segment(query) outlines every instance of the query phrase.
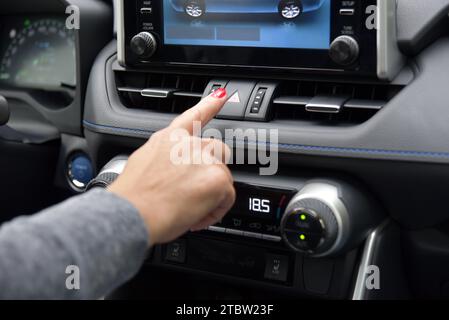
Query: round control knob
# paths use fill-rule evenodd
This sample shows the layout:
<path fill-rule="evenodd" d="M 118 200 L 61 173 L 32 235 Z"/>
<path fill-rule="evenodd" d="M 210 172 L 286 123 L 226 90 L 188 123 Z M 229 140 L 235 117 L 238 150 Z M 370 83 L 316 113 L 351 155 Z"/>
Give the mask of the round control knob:
<path fill-rule="evenodd" d="M 352 64 L 358 59 L 360 51 L 359 45 L 357 41 L 353 37 L 347 36 L 340 36 L 333 41 L 330 47 L 330 56 L 333 61 L 340 65 L 346 66 Z"/>
<path fill-rule="evenodd" d="M 138 56 L 142 58 L 150 58 L 155 52 L 157 48 L 157 43 L 156 39 L 153 34 L 152 34 L 148 32 L 142 32 L 132 38 L 130 45 L 131 50 Z"/>
<path fill-rule="evenodd" d="M 380 224 L 382 217 L 381 212 L 373 201 L 357 188 L 343 182 L 313 181 L 305 185 L 298 194 L 294 196 L 288 205 L 281 221 L 281 234 L 284 241 L 289 247 L 295 251 L 318 257 L 336 255 L 357 245 L 367 237 L 368 233 Z"/>

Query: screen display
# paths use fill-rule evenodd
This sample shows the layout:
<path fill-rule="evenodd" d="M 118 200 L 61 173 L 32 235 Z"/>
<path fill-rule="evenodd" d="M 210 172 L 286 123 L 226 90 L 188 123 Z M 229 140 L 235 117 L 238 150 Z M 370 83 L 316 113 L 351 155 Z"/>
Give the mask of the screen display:
<path fill-rule="evenodd" d="M 288 204 L 297 191 L 293 190 L 284 190 L 252 185 L 237 182 L 235 183 L 236 195 L 236 200 L 233 207 L 223 220 L 222 225 L 228 228 L 274 235 L 279 234 L 279 227 L 280 221 Z"/>
<path fill-rule="evenodd" d="M 330 44 L 331 16 L 331 0 L 164 0 L 164 39 L 165 45 L 219 46 L 298 49 L 329 49 Z"/>
<path fill-rule="evenodd" d="M 56 17 L 38 16 L 22 17 L 11 16 L 0 18 L 0 87 L 12 87 L 51 90 L 63 90 L 63 88 L 72 88 L 76 86 L 76 76 L 75 35 L 73 31 L 66 28 L 64 17 Z"/>
<path fill-rule="evenodd" d="M 278 235 L 280 231 L 280 221 L 288 204 L 297 191 L 293 190 L 285 190 L 247 184 L 236 182 L 235 187 L 237 197 L 234 205 L 228 214 L 226 215 L 221 224 L 222 227 L 233 229 L 272 235 Z"/>
<path fill-rule="evenodd" d="M 292 191 L 267 188 L 236 183 L 236 190 L 237 196 L 235 204 L 231 211 L 236 214 L 265 219 L 280 219 L 283 212 L 283 210 L 291 199 Z"/>

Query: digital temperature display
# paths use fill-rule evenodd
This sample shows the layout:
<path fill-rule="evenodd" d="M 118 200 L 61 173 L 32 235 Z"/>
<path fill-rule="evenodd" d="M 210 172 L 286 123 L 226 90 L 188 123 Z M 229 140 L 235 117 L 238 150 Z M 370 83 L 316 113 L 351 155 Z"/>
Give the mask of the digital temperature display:
<path fill-rule="evenodd" d="M 280 219 L 287 205 L 295 193 L 295 190 L 287 190 L 277 189 L 260 186 L 250 185 L 242 183 L 237 183 L 235 184 L 237 196 L 236 202 L 231 212 L 234 215 L 238 215 L 250 217 L 255 217 L 263 219 L 274 220 Z"/>
<path fill-rule="evenodd" d="M 258 213 L 270 213 L 271 211 L 271 202 L 269 199 L 249 198 L 249 211 L 252 211 Z"/>

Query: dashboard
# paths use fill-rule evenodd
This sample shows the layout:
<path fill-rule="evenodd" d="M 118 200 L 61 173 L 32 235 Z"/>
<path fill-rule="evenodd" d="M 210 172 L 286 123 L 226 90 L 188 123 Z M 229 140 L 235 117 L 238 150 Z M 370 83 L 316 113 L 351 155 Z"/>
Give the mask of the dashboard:
<path fill-rule="evenodd" d="M 437 83 L 447 82 L 445 49 L 449 44 L 442 25 L 447 22 L 447 4 L 422 11 L 415 1 L 305 1 L 302 15 L 288 19 L 268 1 L 255 5 L 249 1 L 224 5 L 215 1 L 181 2 L 167 0 L 159 2 L 117 1 L 117 43 L 111 43 L 99 56 L 92 70 L 84 118 L 85 135 L 95 152 L 94 161 L 103 166 L 120 151 L 127 155 L 135 140 L 145 139 L 166 126 L 176 116 L 217 88 L 224 87 L 234 95 L 207 128 L 219 132 L 234 150 L 255 150 L 261 143 L 252 135 L 226 138 L 226 132 L 272 130 L 278 133 L 276 140 L 264 140 L 263 144 L 277 149 L 279 169 L 273 177 L 261 177 L 258 170 L 263 164 L 232 165 L 238 196 L 236 207 L 221 223 L 200 234 L 189 234 L 171 244 L 155 248 L 149 259 L 147 268 L 175 278 L 178 273 L 202 279 L 210 277 L 246 287 L 256 297 L 258 287 L 271 294 L 278 292 L 288 297 L 307 297 L 367 299 L 409 297 L 427 285 L 408 282 L 404 268 L 421 279 L 423 269 L 406 267 L 407 263 L 423 253 L 411 241 L 402 242 L 405 237 L 414 238 L 416 230 L 431 230 L 447 221 L 447 205 L 444 198 L 446 144 L 441 138 L 447 134 L 444 91 Z M 321 29 L 324 39 L 302 37 L 296 41 L 284 42 L 264 35 L 274 32 L 283 35 L 298 28 L 309 28 L 309 34 Z M 381 285 L 385 290 L 367 290 L 364 286 L 369 265 L 376 265 L 385 272 Z M 372 23 L 372 4 L 377 4 L 377 21 Z M 441 279 L 432 283 L 439 287 L 445 281 Z M 407 24 L 411 20 L 420 22 L 415 26 Z M 307 4 L 314 8 L 306 12 Z M 419 217 L 425 211 L 425 220 Z"/>
<path fill-rule="evenodd" d="M 93 181 L 104 187 L 120 174 L 128 155 L 184 111 L 218 88 L 226 88 L 233 97 L 207 128 L 219 133 L 236 153 L 273 147 L 278 158 L 275 175 L 261 176 L 260 171 L 267 163 L 231 164 L 236 183 L 237 203 L 224 221 L 200 233 L 190 233 L 169 244 L 153 248 L 140 274 L 115 297 L 139 297 L 170 298 L 174 293 L 164 283 L 175 285 L 183 297 L 207 298 L 209 294 L 226 297 L 273 298 L 364 299 L 449 298 L 449 206 L 446 199 L 449 176 L 448 110 L 449 56 L 449 1 L 398 0 L 374 0 L 352 1 L 326 0 L 261 1 L 171 0 L 158 1 L 116 0 L 112 5 L 106 1 L 42 1 L 42 10 L 23 10 L 26 0 L 18 0 L 23 6 L 3 9 L 0 21 L 0 93 L 10 103 L 11 119 L 7 125 L 25 136 L 2 138 L 48 147 L 48 141 L 58 141 L 54 165 L 45 180 L 72 195 L 82 192 Z M 70 3 L 82 7 L 82 29 L 66 30 L 64 10 Z M 382 269 L 381 290 L 366 290 L 367 268 L 374 265 Z M 260 141 L 249 133 L 274 130 L 278 135 Z M 244 135 L 225 138 L 230 130 Z"/>

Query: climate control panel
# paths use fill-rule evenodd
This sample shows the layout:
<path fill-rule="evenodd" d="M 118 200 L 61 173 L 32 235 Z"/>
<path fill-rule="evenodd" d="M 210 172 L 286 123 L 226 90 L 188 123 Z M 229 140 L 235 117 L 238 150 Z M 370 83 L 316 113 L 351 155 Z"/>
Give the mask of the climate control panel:
<path fill-rule="evenodd" d="M 207 231 L 220 234 L 224 237 L 229 236 L 239 239 L 250 238 L 266 242 L 277 243 L 290 249 L 314 257 L 335 256 L 344 253 L 360 244 L 371 230 L 378 226 L 383 217 L 376 203 L 359 188 L 345 182 L 331 179 L 309 180 L 289 181 L 290 189 L 284 184 L 278 187 L 272 187 L 282 180 L 273 176 L 266 185 L 247 183 L 239 181 L 235 183 L 237 198 L 236 203 L 227 216 L 219 224 L 210 227 Z"/>
<path fill-rule="evenodd" d="M 236 192 L 236 202 L 228 214 L 217 224 L 208 228 L 204 232 L 211 233 L 225 240 L 232 239 L 246 243 L 249 238 L 260 245 L 269 244 L 276 245 L 281 249 L 288 249 L 313 257 L 321 257 L 336 256 L 345 253 L 363 242 L 369 233 L 379 225 L 384 217 L 376 201 L 372 199 L 367 191 L 355 183 L 337 179 L 308 179 L 300 177 L 284 176 L 262 176 L 243 173 L 233 172 Z M 97 187 L 107 187 L 122 173 L 127 161 L 127 156 L 119 156 L 108 163 L 96 178 L 89 183 L 87 190 Z"/>

